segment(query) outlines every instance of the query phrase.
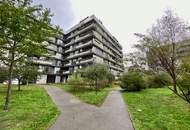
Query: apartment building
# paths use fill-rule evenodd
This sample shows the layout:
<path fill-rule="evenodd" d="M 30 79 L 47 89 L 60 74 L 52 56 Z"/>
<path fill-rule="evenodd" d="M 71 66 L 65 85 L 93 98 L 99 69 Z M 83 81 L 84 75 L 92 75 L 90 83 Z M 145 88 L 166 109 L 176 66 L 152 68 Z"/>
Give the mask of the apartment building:
<path fill-rule="evenodd" d="M 51 55 L 47 58 L 48 57 L 34 57 L 33 60 L 38 67 L 39 71 L 40 72 L 42 73 L 37 79 L 36 83 L 40 84 L 49 83 L 57 83 L 61 82 L 61 78 L 62 74 L 61 69 L 63 60 L 64 40 L 64 35 L 62 34 L 60 34 L 59 37 L 52 38 L 48 39 L 50 40 L 44 43 L 48 45 L 47 47 L 48 53 Z"/>
<path fill-rule="evenodd" d="M 178 58 L 184 57 L 185 56 L 190 55 L 190 39 L 185 39 L 187 40 L 184 40 L 178 43 L 177 48 L 177 54 Z"/>
<path fill-rule="evenodd" d="M 53 38 L 49 41 L 49 45 L 48 47 L 49 53 L 53 55 L 53 59 L 40 58 L 36 59 L 36 64 L 38 62 L 39 70 L 44 73 L 38 80 L 37 83 L 50 83 L 67 82 L 68 77 L 78 70 L 85 67 L 93 64 L 94 63 L 100 63 L 105 64 L 109 67 L 110 71 L 114 74 L 117 79 L 124 70 L 122 58 L 123 58 L 122 47 L 114 36 L 112 36 L 110 32 L 105 28 L 101 21 L 97 19 L 94 15 L 93 15 L 82 20 L 76 25 L 70 29 L 58 38 Z"/>

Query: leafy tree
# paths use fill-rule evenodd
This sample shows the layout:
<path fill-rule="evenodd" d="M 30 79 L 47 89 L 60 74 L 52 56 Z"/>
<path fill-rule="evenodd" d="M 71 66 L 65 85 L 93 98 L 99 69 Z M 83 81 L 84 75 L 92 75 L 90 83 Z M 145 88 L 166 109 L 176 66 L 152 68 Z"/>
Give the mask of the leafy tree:
<path fill-rule="evenodd" d="M 104 85 L 106 85 L 102 82 L 107 82 L 106 84 L 108 84 L 108 82 L 111 82 L 113 81 L 113 75 L 109 71 L 107 66 L 100 64 L 96 64 L 98 63 L 94 64 L 86 68 L 80 72 L 82 77 L 86 78 L 87 79 L 91 82 L 95 84 L 95 89 L 97 92 L 100 88 L 101 87 L 100 84 L 103 83 L 102 87 Z"/>
<path fill-rule="evenodd" d="M 51 26 L 50 21 L 51 13 L 50 15 L 50 10 L 46 9 L 43 9 L 41 5 L 37 6 L 35 6 L 31 5 L 32 0 L 2 0 L 0 3 L 0 61 L 4 63 L 4 64 L 8 66 L 8 80 L 9 78 L 7 92 L 5 100 L 4 110 L 7 110 L 8 108 L 9 103 L 11 94 L 11 81 L 13 74 L 13 69 L 18 62 L 21 61 L 29 56 L 41 56 L 46 55 L 47 51 L 45 48 L 46 45 L 45 45 L 44 41 L 48 41 L 49 37 L 54 37 L 57 33 L 57 29 L 53 29 Z"/>
<path fill-rule="evenodd" d="M 74 90 L 74 91 L 78 88 L 86 84 L 82 83 L 84 82 L 84 80 L 79 73 L 75 73 L 69 77 L 68 82 L 69 85 L 73 85 L 72 86 Z"/>
<path fill-rule="evenodd" d="M 1 83 L 8 79 L 8 77 L 7 68 L 5 67 L 0 67 L 0 83 Z"/>
<path fill-rule="evenodd" d="M 171 89 L 174 93 L 178 94 L 177 89 L 177 72 L 176 72 L 178 64 L 176 51 L 177 49 L 177 44 L 179 41 L 184 39 L 188 30 L 188 26 L 184 21 L 184 20 L 179 17 L 172 12 L 171 10 L 167 10 L 163 16 L 159 19 L 157 20 L 156 24 L 151 27 L 146 35 L 142 34 L 134 34 L 140 38 L 140 44 L 136 46 L 141 50 L 144 51 L 147 55 L 148 62 L 151 63 L 158 68 L 160 68 L 164 70 L 171 76 L 173 83 L 173 88 Z"/>
<path fill-rule="evenodd" d="M 147 61 L 146 63 L 146 58 L 143 53 L 139 52 L 141 51 L 135 51 L 137 52 L 128 53 L 124 58 L 124 63 L 129 66 L 128 69 L 129 70 L 146 70 L 146 65 Z"/>
<path fill-rule="evenodd" d="M 40 74 L 38 71 L 37 67 L 33 64 L 29 62 L 24 62 L 16 64 L 16 68 L 15 66 L 13 73 L 14 76 L 12 77 L 17 78 L 18 82 L 18 89 L 20 92 L 21 88 L 21 82 L 26 82 L 28 86 L 28 82 L 31 81 L 33 81 L 34 82 Z"/>

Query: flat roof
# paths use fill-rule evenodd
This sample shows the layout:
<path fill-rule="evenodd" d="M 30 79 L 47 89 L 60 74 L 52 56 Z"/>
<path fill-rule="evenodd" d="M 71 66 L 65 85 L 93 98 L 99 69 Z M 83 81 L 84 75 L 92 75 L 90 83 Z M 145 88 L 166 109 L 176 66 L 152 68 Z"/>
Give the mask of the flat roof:
<path fill-rule="evenodd" d="M 82 25 L 92 20 L 93 20 L 107 33 L 112 39 L 113 40 L 117 43 L 120 48 L 122 48 L 121 44 L 120 44 L 116 38 L 109 32 L 103 24 L 102 21 L 101 21 L 94 15 L 90 15 L 92 16 L 89 16 L 80 21 L 80 22 L 65 32 L 65 34 L 67 34 L 73 31 Z"/>

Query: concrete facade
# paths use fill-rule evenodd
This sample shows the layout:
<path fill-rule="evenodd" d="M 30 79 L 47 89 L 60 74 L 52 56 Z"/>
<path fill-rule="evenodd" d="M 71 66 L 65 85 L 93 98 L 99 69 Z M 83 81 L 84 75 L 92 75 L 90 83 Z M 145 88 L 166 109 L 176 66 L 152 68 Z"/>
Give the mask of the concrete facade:
<path fill-rule="evenodd" d="M 105 64 L 109 67 L 110 71 L 114 74 L 116 78 L 122 73 L 124 69 L 122 59 L 123 58 L 122 47 L 114 36 L 112 36 L 110 32 L 105 28 L 101 21 L 97 19 L 94 15 L 93 15 L 86 18 L 81 21 L 76 25 L 66 32 L 60 35 L 60 37 L 52 38 L 48 42 L 48 48 L 47 46 L 49 52 L 52 56 L 51 60 L 41 58 L 35 59 L 37 64 L 39 67 L 39 71 L 43 72 L 44 75 L 47 75 L 47 77 L 41 76 L 44 79 L 39 79 L 40 82 L 36 82 L 39 83 L 51 83 L 66 82 L 69 76 L 73 73 L 80 69 L 93 64 L 94 63 L 100 63 Z"/>

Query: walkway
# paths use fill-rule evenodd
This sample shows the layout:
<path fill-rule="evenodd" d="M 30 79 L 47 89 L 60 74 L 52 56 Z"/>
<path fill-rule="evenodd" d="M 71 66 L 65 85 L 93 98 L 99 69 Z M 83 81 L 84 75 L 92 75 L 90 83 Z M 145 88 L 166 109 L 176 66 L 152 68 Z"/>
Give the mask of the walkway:
<path fill-rule="evenodd" d="M 80 102 L 77 98 L 70 94 L 65 92 L 61 89 L 56 87 L 46 86 L 44 86 L 48 93 L 51 97 L 52 99 L 58 107 L 61 112 L 61 114 L 58 118 L 56 122 L 51 126 L 49 130 L 134 130 L 125 104 L 123 100 L 119 91 L 117 90 L 110 92 L 110 93 L 107 98 L 103 104 L 100 108 L 95 106 Z"/>

